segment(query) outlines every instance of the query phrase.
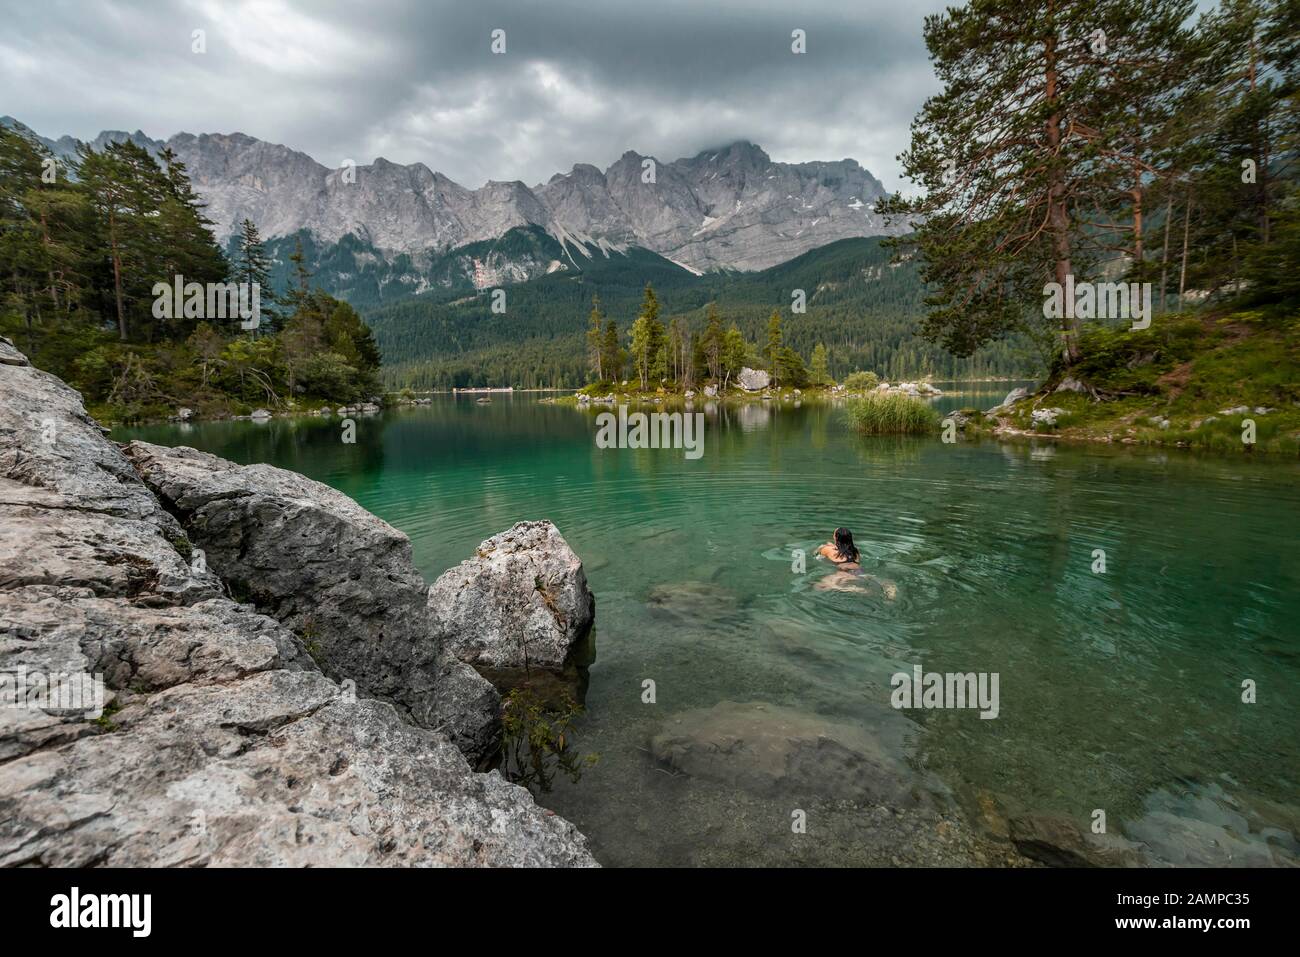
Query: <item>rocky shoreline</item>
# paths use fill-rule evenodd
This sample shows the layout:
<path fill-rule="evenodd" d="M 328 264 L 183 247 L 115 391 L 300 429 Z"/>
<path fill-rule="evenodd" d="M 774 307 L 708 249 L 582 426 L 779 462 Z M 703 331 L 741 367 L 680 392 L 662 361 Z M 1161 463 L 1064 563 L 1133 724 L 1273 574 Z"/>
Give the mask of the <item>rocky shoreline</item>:
<path fill-rule="evenodd" d="M 594 608 L 580 562 L 550 523 L 525 522 L 483 543 L 475 555 L 429 589 L 412 563 L 409 539 L 338 492 L 294 473 L 263 465 L 243 467 L 191 449 L 111 443 L 69 386 L 32 366 L 6 339 L 0 342 L 0 674 L 29 681 L 59 674 L 103 676 L 102 714 L 27 695 L 26 706 L 0 708 L 0 866 L 596 866 L 583 834 L 494 771 L 480 773 L 499 747 L 501 684 L 533 665 L 584 679 Z M 472 666 L 490 658 L 496 686 Z"/>

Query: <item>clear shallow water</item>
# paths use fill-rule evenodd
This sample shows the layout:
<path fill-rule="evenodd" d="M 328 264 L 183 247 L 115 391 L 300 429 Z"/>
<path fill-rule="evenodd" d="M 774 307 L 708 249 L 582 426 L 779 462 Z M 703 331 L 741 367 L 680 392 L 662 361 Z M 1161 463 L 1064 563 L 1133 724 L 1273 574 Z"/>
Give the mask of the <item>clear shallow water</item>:
<path fill-rule="evenodd" d="M 1093 808 L 1105 808 L 1112 830 L 1169 808 L 1199 817 L 1267 806 L 1272 821 L 1300 819 L 1300 630 L 1299 467 L 1294 464 L 1115 448 L 858 438 L 830 405 L 718 407 L 708 413 L 704 458 L 688 462 L 679 450 L 598 450 L 591 414 L 498 395 L 490 405 L 443 397 L 430 406 L 358 419 L 357 445 L 341 444 L 337 420 L 282 420 L 117 430 L 112 437 L 189 445 L 244 463 L 268 461 L 333 485 L 411 536 L 416 562 L 429 581 L 470 554 L 481 540 L 521 519 L 551 518 L 582 558 L 597 602 L 596 652 L 579 745 L 602 758 L 578 785 L 561 785 L 543 799 L 587 833 L 599 858 L 608 864 L 911 863 L 899 821 L 856 803 L 827 798 L 808 780 L 807 793 L 755 794 L 733 782 L 669 774 L 647 752 L 649 739 L 690 709 L 753 700 L 883 736 L 886 750 L 932 779 L 972 821 L 992 802 L 1001 811 L 1061 812 L 1086 823 Z M 974 711 L 889 711 L 889 676 L 916 664 L 928 671 L 1000 673 L 1000 717 L 983 722 Z M 806 575 L 791 572 L 792 549 L 814 550 L 837 524 L 853 529 L 868 573 L 897 584 L 898 598 L 813 588 L 831 569 L 809 558 Z M 1012 385 L 997 384 L 943 399 L 941 408 L 993 405 Z M 790 836 L 791 807 L 809 810 L 808 834 Z M 1242 679 L 1257 682 L 1259 704 L 1240 703 Z M 656 681 L 657 703 L 642 703 L 642 681 Z M 1107 574 L 1091 572 L 1096 548 L 1106 550 Z"/>

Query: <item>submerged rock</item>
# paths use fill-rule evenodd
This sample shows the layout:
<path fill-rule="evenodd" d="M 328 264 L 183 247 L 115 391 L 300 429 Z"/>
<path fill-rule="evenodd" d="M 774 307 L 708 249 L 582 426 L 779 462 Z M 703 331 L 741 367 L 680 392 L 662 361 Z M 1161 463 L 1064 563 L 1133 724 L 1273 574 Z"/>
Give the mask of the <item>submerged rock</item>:
<path fill-rule="evenodd" d="M 1072 818 L 1054 814 L 1031 814 L 1014 817 L 1008 822 L 1011 841 L 1020 852 L 1026 856 L 1053 866 L 1078 867 L 1137 867 L 1143 863 L 1137 845 L 1114 834 L 1094 834 Z"/>
<path fill-rule="evenodd" d="M 1217 784 L 1192 783 L 1177 789 L 1163 788 L 1146 796 L 1143 815 L 1124 824 L 1125 835 L 1143 845 L 1143 853 L 1155 864 L 1204 867 L 1241 867 L 1300 866 L 1300 808 L 1283 806 L 1259 797 L 1231 795 Z"/>
<path fill-rule="evenodd" d="M 502 691 L 528 683 L 537 688 L 568 689 L 580 703 L 586 694 L 587 667 L 595 656 L 590 642 L 595 601 L 588 587 L 582 563 L 553 524 L 547 521 L 524 521 L 480 544 L 474 556 L 444 573 L 427 591 L 433 633 L 457 659 L 469 664 Z"/>
<path fill-rule="evenodd" d="M 654 759 L 689 775 L 760 794 L 814 795 L 898 807 L 913 807 L 927 803 L 927 785 L 903 760 L 903 719 L 882 722 L 880 733 L 767 703 L 724 701 L 710 708 L 686 711 L 670 719 L 649 743 Z"/>
<path fill-rule="evenodd" d="M 735 593 L 724 587 L 710 582 L 698 581 L 687 581 L 660 584 L 651 588 L 645 601 L 651 612 L 657 616 L 673 618 L 684 624 L 695 622 L 712 622 L 733 615 L 739 606 L 739 601 Z"/>

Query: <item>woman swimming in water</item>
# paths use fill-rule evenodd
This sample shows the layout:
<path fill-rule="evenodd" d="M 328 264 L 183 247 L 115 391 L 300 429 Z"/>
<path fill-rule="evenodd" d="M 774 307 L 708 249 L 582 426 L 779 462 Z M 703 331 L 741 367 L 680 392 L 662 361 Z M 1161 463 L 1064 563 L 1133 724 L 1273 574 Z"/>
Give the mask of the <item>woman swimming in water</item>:
<path fill-rule="evenodd" d="M 819 580 L 814 587 L 821 590 L 840 590 L 861 591 L 860 581 L 875 581 L 862 570 L 860 563 L 860 553 L 853 541 L 852 533 L 845 527 L 837 527 L 833 533 L 832 540 L 819 548 L 817 554 L 832 561 L 836 566 L 835 572 Z M 892 601 L 897 595 L 897 586 L 892 582 L 879 580 L 884 596 Z"/>
<path fill-rule="evenodd" d="M 819 554 L 833 561 L 838 566 L 839 571 L 858 576 L 864 574 L 859 563 L 860 553 L 853 541 L 852 534 L 845 526 L 834 529 L 832 540 L 820 547 Z"/>

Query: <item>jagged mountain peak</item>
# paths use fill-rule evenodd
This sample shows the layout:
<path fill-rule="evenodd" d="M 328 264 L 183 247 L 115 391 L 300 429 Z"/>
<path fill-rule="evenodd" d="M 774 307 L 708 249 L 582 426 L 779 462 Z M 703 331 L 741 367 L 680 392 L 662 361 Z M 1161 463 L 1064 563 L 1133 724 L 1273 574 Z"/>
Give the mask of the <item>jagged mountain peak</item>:
<path fill-rule="evenodd" d="M 759 146 L 748 140 L 737 140 L 717 148 L 703 150 L 691 159 L 695 162 L 727 162 L 746 161 L 764 165 L 772 163 L 769 155 Z"/>
<path fill-rule="evenodd" d="M 365 238 L 383 254 L 438 252 L 499 237 L 517 226 L 539 227 L 561 242 L 604 248 L 643 247 L 692 269 L 762 269 L 839 239 L 896 232 L 874 212 L 875 201 L 885 194 L 881 184 L 854 159 L 779 164 L 754 142 L 742 138 L 667 164 L 630 148 L 605 170 L 582 162 L 532 188 L 517 180 L 494 180 L 471 190 L 420 163 L 405 165 L 380 157 L 355 169 L 355 176 L 341 176 L 342 165 L 326 167 L 305 153 L 242 133 L 178 133 L 164 143 L 137 132 L 103 131 L 91 145 L 100 150 L 109 142 L 129 139 L 155 153 L 168 146 L 187 167 L 221 239 L 234 233 L 242 219 L 253 219 L 266 239 L 309 231 L 319 243 L 337 243 L 349 234 Z M 56 141 L 37 137 L 54 153 L 75 153 L 77 141 L 65 136 Z M 14 117 L 3 117 L 0 124 L 22 126 Z M 644 162 L 655 159 L 653 182 Z"/>

